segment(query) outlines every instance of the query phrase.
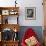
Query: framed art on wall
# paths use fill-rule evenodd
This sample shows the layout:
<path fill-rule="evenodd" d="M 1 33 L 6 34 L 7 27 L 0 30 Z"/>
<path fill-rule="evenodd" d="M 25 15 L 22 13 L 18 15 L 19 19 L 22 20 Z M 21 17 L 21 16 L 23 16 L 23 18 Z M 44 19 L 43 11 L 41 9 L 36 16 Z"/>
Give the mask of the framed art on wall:
<path fill-rule="evenodd" d="M 25 10 L 26 15 L 25 18 L 31 20 L 35 20 L 36 18 L 36 8 L 34 7 L 26 7 Z"/>

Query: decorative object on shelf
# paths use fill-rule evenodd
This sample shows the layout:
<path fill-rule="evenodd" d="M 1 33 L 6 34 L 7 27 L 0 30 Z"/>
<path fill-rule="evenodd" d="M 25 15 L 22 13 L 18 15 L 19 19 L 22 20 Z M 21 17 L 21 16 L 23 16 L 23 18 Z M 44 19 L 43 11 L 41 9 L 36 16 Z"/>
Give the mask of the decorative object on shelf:
<path fill-rule="evenodd" d="M 9 15 L 9 10 L 2 10 L 2 15 Z"/>
<path fill-rule="evenodd" d="M 13 30 L 15 32 L 17 32 L 17 30 L 15 26 Z"/>
<path fill-rule="evenodd" d="M 17 40 L 18 40 L 18 33 L 15 27 L 14 28 L 14 33 L 15 31 L 14 36 L 14 41 Z"/>
<path fill-rule="evenodd" d="M 5 19 L 5 24 L 8 24 L 8 19 L 9 18 Z"/>
<path fill-rule="evenodd" d="M 3 15 L 2 22 L 2 24 L 8 24 L 8 16 L 7 15 Z"/>
<path fill-rule="evenodd" d="M 17 3 L 16 1 L 18 0 L 15 0 L 15 8 Z"/>
<path fill-rule="evenodd" d="M 25 9 L 26 13 L 25 11 L 26 15 L 25 17 L 27 18 L 25 19 L 34 20 L 36 19 L 36 8 L 34 7 L 26 7 Z"/>
<path fill-rule="evenodd" d="M 16 15 L 18 12 L 14 10 L 10 10 L 10 13 L 8 14 L 12 15 Z"/>
<path fill-rule="evenodd" d="M 14 40 L 18 40 L 18 32 L 14 32 L 13 40 L 16 41 Z"/>

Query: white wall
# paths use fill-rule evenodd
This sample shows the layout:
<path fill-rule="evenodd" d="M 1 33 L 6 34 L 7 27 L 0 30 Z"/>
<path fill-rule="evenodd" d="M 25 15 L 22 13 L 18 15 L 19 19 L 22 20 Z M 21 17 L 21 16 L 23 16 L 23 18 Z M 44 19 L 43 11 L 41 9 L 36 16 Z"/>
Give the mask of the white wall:
<path fill-rule="evenodd" d="M 23 0 L 25 1 L 21 0 L 22 1 L 24 2 L 21 2 L 20 15 L 21 20 L 19 19 L 21 24 L 20 25 L 24 26 L 22 25 L 26 26 L 24 25 L 29 26 L 43 26 L 43 11 L 42 0 Z M 36 20 L 25 20 L 25 7 L 36 7 Z"/>
<path fill-rule="evenodd" d="M 20 7 L 19 12 L 19 16 L 20 14 L 19 19 L 19 24 L 22 26 L 43 26 L 44 22 L 43 24 L 43 19 L 44 15 L 43 17 L 43 11 L 42 0 L 17 0 L 18 2 L 18 6 Z M 25 7 L 35 7 L 36 9 L 36 20 L 25 20 Z M 15 5 L 14 1 L 16 0 L 0 0 L 0 6 L 3 6 L 1 7 L 6 6 L 6 7 L 9 6 L 14 6 Z"/>

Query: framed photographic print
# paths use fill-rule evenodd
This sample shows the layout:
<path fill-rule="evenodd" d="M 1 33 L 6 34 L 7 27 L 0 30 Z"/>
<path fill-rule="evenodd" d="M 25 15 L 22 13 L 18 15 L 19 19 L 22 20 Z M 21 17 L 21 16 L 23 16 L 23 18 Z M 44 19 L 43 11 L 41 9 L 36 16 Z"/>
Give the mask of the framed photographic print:
<path fill-rule="evenodd" d="M 9 15 L 9 10 L 2 10 L 2 15 Z"/>
<path fill-rule="evenodd" d="M 36 8 L 34 7 L 26 7 L 25 9 L 26 17 L 25 15 L 26 19 L 32 20 L 35 20 L 36 18 Z"/>

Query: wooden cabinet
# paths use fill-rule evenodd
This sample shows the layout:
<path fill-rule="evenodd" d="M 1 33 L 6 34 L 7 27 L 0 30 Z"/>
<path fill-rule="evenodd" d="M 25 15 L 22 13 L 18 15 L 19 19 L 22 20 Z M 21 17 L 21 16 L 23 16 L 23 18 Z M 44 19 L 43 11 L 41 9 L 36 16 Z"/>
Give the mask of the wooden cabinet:
<path fill-rule="evenodd" d="M 1 35 L 1 38 L 0 39 L 2 40 L 0 41 L 0 46 L 18 46 L 18 41 L 19 41 L 19 39 L 16 40 L 16 38 L 15 38 L 17 36 L 17 38 L 19 37 L 17 35 L 19 30 L 18 17 L 19 17 L 19 7 L 0 7 L 0 32 L 2 33 L 0 35 Z M 7 41 L 7 39 L 9 39 L 9 38 L 6 38 L 6 36 L 4 35 L 4 32 L 6 32 L 6 34 L 9 37 L 10 33 L 7 32 L 12 32 L 13 33 L 13 35 L 11 33 L 12 37 L 10 36 L 11 37 L 11 39 Z M 2 35 L 4 35 L 5 36 L 6 40 L 4 39 L 4 37 L 2 37 Z M 12 18 L 9 18 L 9 17 L 12 17 Z M 13 23 L 13 22 L 15 22 Z M 11 22 L 12 21 L 12 22 Z M 17 33 L 17 34 L 16 33 Z M 15 39 L 15 40 L 14 40 Z"/>

